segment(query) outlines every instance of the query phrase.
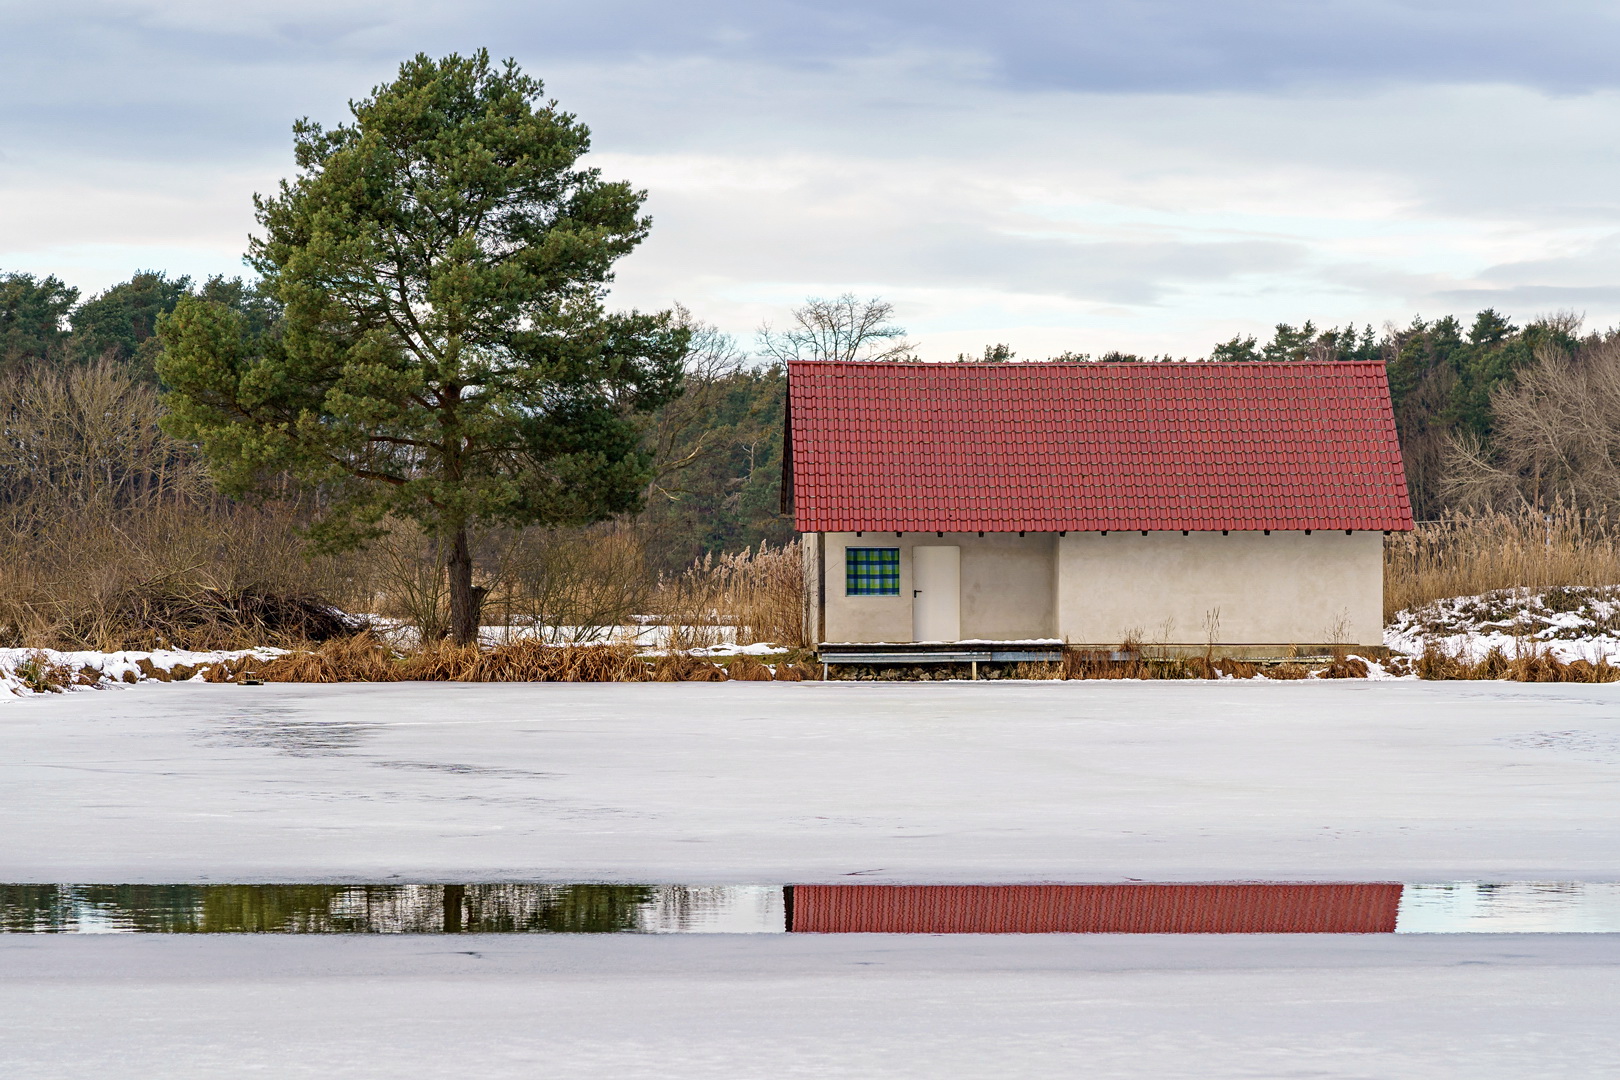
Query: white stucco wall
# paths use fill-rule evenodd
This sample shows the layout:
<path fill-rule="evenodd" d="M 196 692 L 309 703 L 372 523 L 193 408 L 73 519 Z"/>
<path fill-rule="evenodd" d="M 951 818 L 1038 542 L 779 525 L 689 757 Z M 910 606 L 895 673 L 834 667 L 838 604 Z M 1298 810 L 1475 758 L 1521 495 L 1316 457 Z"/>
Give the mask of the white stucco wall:
<path fill-rule="evenodd" d="M 894 533 L 824 534 L 824 642 L 912 641 L 912 548 L 921 545 L 952 545 L 960 548 L 961 636 L 965 639 L 1018 640 L 1056 636 L 1056 534 L 1034 533 L 1021 537 L 1014 533 L 944 533 L 906 533 L 897 537 Z M 844 554 L 847 547 L 895 547 L 900 549 L 900 592 L 898 596 L 846 596 Z"/>
<path fill-rule="evenodd" d="M 965 639 L 1008 640 L 1057 637 L 1078 645 L 1112 647 L 1131 637 L 1149 643 L 1252 645 L 1380 644 L 1382 633 L 1382 533 L 1316 530 L 1309 535 L 1296 531 L 1211 533 L 1139 532 L 1044 534 L 905 533 L 827 534 L 806 545 L 807 570 L 820 577 L 808 617 L 815 640 L 831 642 L 912 641 L 912 547 L 952 544 L 961 548 L 961 637 Z M 901 549 L 899 596 L 845 596 L 845 547 L 895 547 Z"/>
<path fill-rule="evenodd" d="M 1146 642 L 1244 644 L 1380 644 L 1382 639 L 1382 533 L 1314 530 L 1309 536 L 1300 531 L 1246 532 L 1149 532 L 1071 533 L 1058 540 L 1058 635 L 1075 644 L 1116 645 L 1130 636 Z"/>

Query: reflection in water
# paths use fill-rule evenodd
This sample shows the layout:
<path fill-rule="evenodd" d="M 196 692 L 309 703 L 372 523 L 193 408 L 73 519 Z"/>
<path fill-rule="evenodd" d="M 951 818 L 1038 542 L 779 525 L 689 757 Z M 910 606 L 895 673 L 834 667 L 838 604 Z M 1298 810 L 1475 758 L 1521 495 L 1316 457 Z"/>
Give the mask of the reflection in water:
<path fill-rule="evenodd" d="M 0 885 L 0 932 L 287 933 L 759 933 L 785 930 L 780 887 L 738 886 L 704 887 L 618 885 L 461 884 L 455 885 Z"/>
<path fill-rule="evenodd" d="M 1459 882 L 1440 884 L 1412 884 L 1404 887 L 1397 925 L 1398 933 L 1620 933 L 1620 883 L 1491 883 Z"/>
<path fill-rule="evenodd" d="M 0 885 L 0 932 L 17 933 L 780 933 L 786 930 L 821 932 L 1021 933 L 1038 932 L 1187 933 L 1324 932 L 1471 933 L 1620 933 L 1620 883 L 1460 883 L 1436 884 L 1162 884 L 1010 886 L 675 886 L 578 884 L 306 885 Z"/>
<path fill-rule="evenodd" d="M 1387 933 L 1395 930 L 1402 885 L 1395 883 L 1137 883 L 1129 884 L 975 885 L 814 885 L 793 887 L 790 930 L 820 933 L 1267 933 Z"/>

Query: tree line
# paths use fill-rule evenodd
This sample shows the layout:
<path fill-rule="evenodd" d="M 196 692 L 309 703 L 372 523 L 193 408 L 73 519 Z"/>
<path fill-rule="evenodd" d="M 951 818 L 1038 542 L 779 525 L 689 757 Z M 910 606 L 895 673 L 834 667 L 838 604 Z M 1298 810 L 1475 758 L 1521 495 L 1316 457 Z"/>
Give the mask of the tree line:
<path fill-rule="evenodd" d="M 1466 321 L 1453 316 L 1394 325 L 1319 329 L 1311 322 L 1278 325 L 1268 341 L 1242 335 L 1212 346 L 1207 362 L 1380 361 L 1386 363 L 1415 515 L 1424 520 L 1488 506 L 1609 512 L 1620 499 L 1620 341 L 1614 331 L 1588 332 L 1569 313 L 1543 316 L 1518 324 L 1491 308 Z M 791 539 L 790 523 L 779 513 L 786 361 L 798 359 L 920 359 L 886 302 L 845 296 L 809 302 L 793 312 L 787 329 L 761 328 L 752 351 L 681 309 L 676 318 L 691 334 L 683 365 L 683 392 L 650 412 L 641 431 L 651 467 L 634 517 L 644 526 L 655 571 L 671 573 L 707 554 Z M 236 311 L 252 335 L 270 332 L 282 319 L 278 304 L 256 283 L 214 277 L 202 283 L 145 270 L 79 304 L 77 290 L 56 278 L 0 273 L 0 372 L 81 366 L 100 360 L 115 362 L 139 379 L 157 385 L 157 321 L 189 296 Z M 1091 354 L 1067 352 L 1043 359 L 1058 362 L 1160 362 L 1180 359 L 1119 352 Z M 959 354 L 957 362 L 1020 362 L 1006 343 L 992 343 L 979 354 Z"/>

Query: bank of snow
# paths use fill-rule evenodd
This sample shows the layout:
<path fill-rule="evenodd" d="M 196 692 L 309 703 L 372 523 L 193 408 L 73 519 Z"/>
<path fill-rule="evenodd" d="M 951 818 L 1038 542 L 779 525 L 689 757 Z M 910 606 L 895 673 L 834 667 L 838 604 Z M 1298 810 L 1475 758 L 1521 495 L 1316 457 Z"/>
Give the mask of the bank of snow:
<path fill-rule="evenodd" d="M 2 648 L 0 656 L 0 701 L 31 694 L 95 689 L 117 684 L 151 681 L 201 680 L 207 667 L 248 656 L 266 659 L 285 651 L 271 648 L 203 651 L 171 650 L 106 652 Z"/>
<path fill-rule="evenodd" d="M 1400 611 L 1385 632 L 1385 645 L 1395 652 L 1417 657 L 1431 645 L 1449 654 L 1476 661 L 1495 649 L 1510 658 L 1532 651 L 1548 654 L 1565 663 L 1577 661 L 1620 663 L 1620 586 L 1508 589 L 1435 601 L 1423 607 Z"/>

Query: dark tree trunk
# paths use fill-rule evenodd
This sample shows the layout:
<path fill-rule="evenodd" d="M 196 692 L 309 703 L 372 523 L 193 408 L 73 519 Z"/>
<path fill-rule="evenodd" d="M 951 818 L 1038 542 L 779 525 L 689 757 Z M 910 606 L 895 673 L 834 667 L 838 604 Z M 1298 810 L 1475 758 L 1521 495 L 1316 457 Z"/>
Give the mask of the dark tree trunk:
<path fill-rule="evenodd" d="M 472 584 L 473 567 L 466 527 L 461 527 L 455 532 L 447 565 L 450 597 L 450 630 L 453 641 L 459 645 L 475 644 L 478 639 L 482 603 L 487 590 Z"/>
<path fill-rule="evenodd" d="M 464 923 L 463 912 L 465 897 L 465 885 L 445 885 L 442 900 L 443 921 L 442 928 L 444 933 L 458 933 L 462 931 Z"/>

